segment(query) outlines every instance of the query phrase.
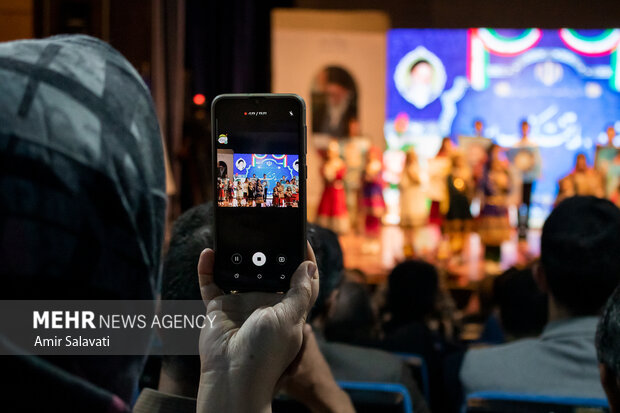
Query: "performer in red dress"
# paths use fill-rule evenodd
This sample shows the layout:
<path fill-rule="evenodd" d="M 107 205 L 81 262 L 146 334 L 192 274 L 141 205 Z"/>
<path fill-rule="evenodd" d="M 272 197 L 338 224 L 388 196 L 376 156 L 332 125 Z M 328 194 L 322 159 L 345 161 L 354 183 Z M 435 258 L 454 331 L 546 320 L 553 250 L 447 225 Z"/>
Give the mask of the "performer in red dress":
<path fill-rule="evenodd" d="M 346 196 L 343 179 L 346 173 L 346 166 L 339 153 L 339 146 L 336 141 L 332 141 L 328 146 L 327 153 L 327 158 L 322 169 L 322 173 L 325 185 L 324 189 L 318 210 L 317 224 L 330 229 L 337 233 L 341 234 L 346 233 L 349 229 L 349 221 L 346 203 Z"/>

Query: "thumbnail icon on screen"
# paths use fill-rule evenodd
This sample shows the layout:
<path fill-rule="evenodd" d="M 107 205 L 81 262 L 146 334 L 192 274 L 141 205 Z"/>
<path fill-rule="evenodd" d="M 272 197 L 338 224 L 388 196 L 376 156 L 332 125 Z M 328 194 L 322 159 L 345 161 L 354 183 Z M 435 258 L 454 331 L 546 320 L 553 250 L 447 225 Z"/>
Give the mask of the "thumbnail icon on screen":
<path fill-rule="evenodd" d="M 222 144 L 227 144 L 228 142 L 227 134 L 220 134 L 218 140 L 219 143 Z"/>

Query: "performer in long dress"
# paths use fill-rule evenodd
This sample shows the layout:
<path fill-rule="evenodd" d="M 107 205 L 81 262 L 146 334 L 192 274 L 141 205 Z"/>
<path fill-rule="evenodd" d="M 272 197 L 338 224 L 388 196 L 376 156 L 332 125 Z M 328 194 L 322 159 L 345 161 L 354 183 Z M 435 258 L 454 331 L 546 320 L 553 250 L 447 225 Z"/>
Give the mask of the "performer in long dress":
<path fill-rule="evenodd" d="M 332 141 L 328 146 L 326 156 L 326 160 L 322 168 L 322 173 L 324 180 L 324 190 L 319 204 L 317 222 L 318 225 L 328 228 L 339 234 L 343 234 L 349 231 L 349 221 L 346 203 L 346 195 L 343 182 L 346 172 L 346 166 L 343 160 L 340 158 L 338 142 Z"/>
<path fill-rule="evenodd" d="M 223 179 L 218 177 L 217 179 L 218 197 L 218 202 L 220 206 L 224 206 L 225 196 L 225 191 Z"/>
<path fill-rule="evenodd" d="M 362 183 L 363 198 L 362 205 L 365 216 L 365 229 L 366 235 L 375 236 L 379 234 L 381 226 L 381 220 L 385 211 L 385 202 L 383 196 L 383 181 L 382 176 L 383 168 L 381 159 L 383 153 L 376 147 L 371 147 L 368 152 L 367 161 L 363 173 L 363 185 Z"/>
<path fill-rule="evenodd" d="M 430 179 L 429 192 L 429 196 L 432 202 L 430 210 L 429 223 L 437 225 L 440 227 L 442 226 L 443 217 L 447 211 L 448 206 L 447 202 L 447 194 L 446 179 L 450 170 L 450 163 L 449 158 L 453 149 L 453 145 L 450 137 L 444 137 L 439 150 L 434 159 L 429 161 L 429 173 Z"/>
<path fill-rule="evenodd" d="M 249 183 L 250 183 L 248 178 L 247 177 L 243 183 L 242 182 L 243 190 L 243 197 L 245 206 L 250 206 L 248 205 L 249 199 L 248 195 L 249 187 Z"/>
<path fill-rule="evenodd" d="M 255 198 L 256 206 L 258 207 L 262 207 L 263 201 L 263 189 L 259 179 L 257 182 L 255 194 Z"/>
<path fill-rule="evenodd" d="M 556 199 L 556 205 L 563 200 L 569 197 L 576 196 L 588 196 L 605 197 L 604 180 L 600 173 L 594 168 L 588 167 L 585 154 L 581 153 L 577 155 L 574 169 L 571 173 L 560 180 L 559 185 L 560 190 Z"/>
<path fill-rule="evenodd" d="M 481 183 L 482 201 L 478 230 L 484 250 L 486 274 L 496 274 L 500 273 L 501 247 L 502 243 L 510 239 L 510 227 L 508 213 L 508 196 L 510 192 L 511 184 L 507 164 L 500 157 L 500 147 L 493 143 L 488 151 L 488 155 Z"/>
<path fill-rule="evenodd" d="M 237 181 L 236 192 L 236 196 L 237 206 L 240 207 L 244 205 L 243 188 L 241 181 Z"/>
<path fill-rule="evenodd" d="M 229 180 L 227 190 L 228 200 L 228 206 L 233 206 L 234 194 L 234 184 L 233 180 Z"/>
<path fill-rule="evenodd" d="M 404 232 L 404 244 L 403 249 L 405 258 L 412 258 L 415 254 L 415 236 L 416 230 L 422 227 L 426 224 L 428 217 L 426 202 L 426 198 L 423 190 L 419 164 L 417 155 L 414 149 L 412 148 L 407 151 L 405 161 L 399 185 L 400 195 L 400 225 Z"/>
<path fill-rule="evenodd" d="M 361 135 L 359 123 L 358 119 L 352 119 L 349 124 L 350 138 L 340 141 L 341 150 L 347 169 L 344 179 L 345 189 L 347 197 L 347 209 L 351 223 L 355 231 L 361 230 L 362 226 L 361 202 L 362 196 L 362 177 L 368 151 L 370 146 L 370 139 Z"/>
<path fill-rule="evenodd" d="M 448 239 L 452 256 L 462 262 L 462 254 L 467 234 L 471 231 L 472 225 L 472 216 L 470 210 L 470 206 L 474 191 L 474 181 L 471 169 L 468 164 L 463 154 L 458 151 L 454 151 L 452 157 L 452 169 L 450 174 L 447 179 L 447 183 L 449 204 L 449 209 L 445 217 L 445 231 L 448 236 Z"/>

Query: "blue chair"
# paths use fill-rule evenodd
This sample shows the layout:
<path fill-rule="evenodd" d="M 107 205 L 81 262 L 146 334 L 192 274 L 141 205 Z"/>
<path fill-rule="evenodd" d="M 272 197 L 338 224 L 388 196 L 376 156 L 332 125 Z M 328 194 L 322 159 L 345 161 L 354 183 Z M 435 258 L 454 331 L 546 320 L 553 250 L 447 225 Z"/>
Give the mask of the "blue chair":
<path fill-rule="evenodd" d="M 467 396 L 466 405 L 464 411 L 468 413 L 571 413 L 590 413 L 609 412 L 609 407 L 607 399 L 569 397 L 528 394 L 494 391 L 475 392 Z"/>
<path fill-rule="evenodd" d="M 414 378 L 420 383 L 422 387 L 421 389 L 428 403 L 430 400 L 430 389 L 428 368 L 424 358 L 420 355 L 413 353 L 409 353 L 395 352 L 391 354 L 393 354 L 404 360 L 407 364 L 413 370 L 414 374 Z"/>
<path fill-rule="evenodd" d="M 396 411 L 404 413 L 413 413 L 413 407 L 411 397 L 406 387 L 399 383 L 371 382 L 345 381 L 337 381 L 338 385 L 348 393 L 358 413 L 373 412 L 381 412 Z"/>

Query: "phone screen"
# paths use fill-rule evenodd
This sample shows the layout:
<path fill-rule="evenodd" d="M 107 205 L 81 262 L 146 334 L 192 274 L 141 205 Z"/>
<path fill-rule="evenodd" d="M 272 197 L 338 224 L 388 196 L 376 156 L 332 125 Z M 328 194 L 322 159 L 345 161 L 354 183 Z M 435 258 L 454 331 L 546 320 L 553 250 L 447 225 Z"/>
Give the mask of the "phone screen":
<path fill-rule="evenodd" d="M 292 274 L 305 258 L 306 242 L 306 212 L 305 107 L 302 99 L 295 95 L 224 95 L 215 99 L 212 107 L 214 144 L 215 234 L 215 280 L 219 287 L 227 291 L 287 291 Z"/>

